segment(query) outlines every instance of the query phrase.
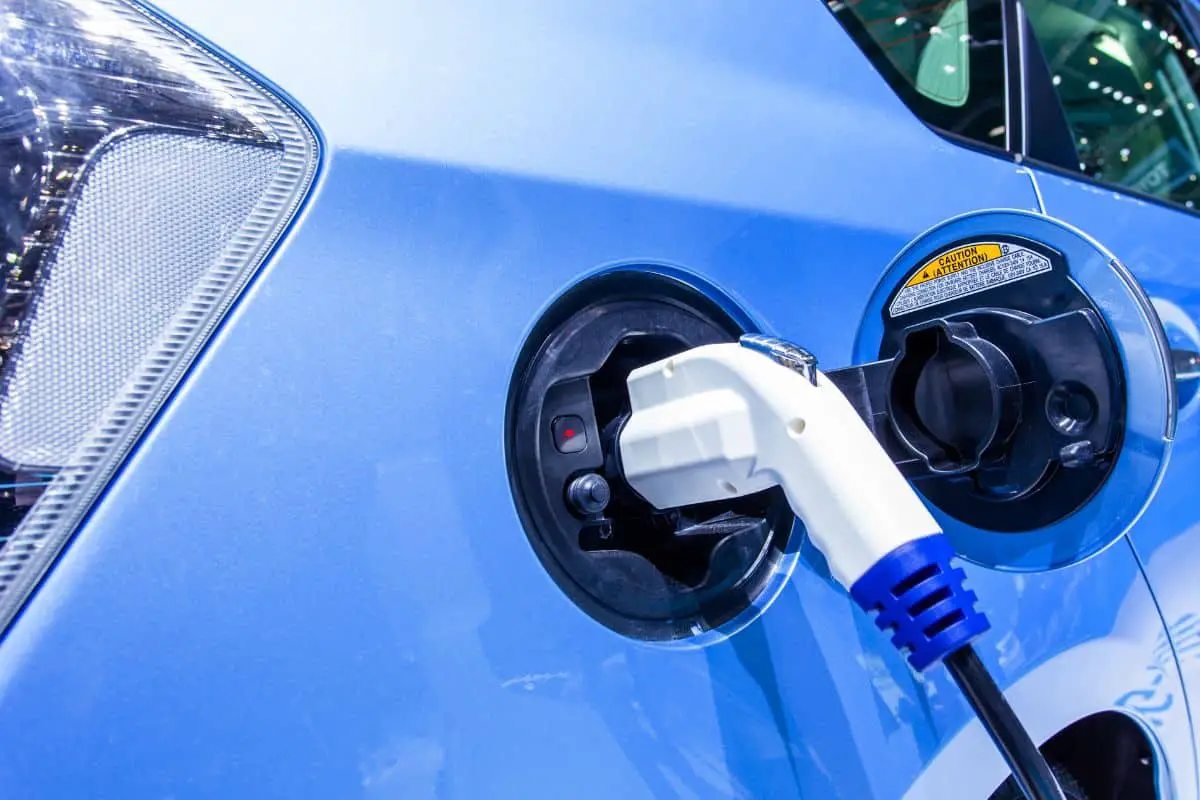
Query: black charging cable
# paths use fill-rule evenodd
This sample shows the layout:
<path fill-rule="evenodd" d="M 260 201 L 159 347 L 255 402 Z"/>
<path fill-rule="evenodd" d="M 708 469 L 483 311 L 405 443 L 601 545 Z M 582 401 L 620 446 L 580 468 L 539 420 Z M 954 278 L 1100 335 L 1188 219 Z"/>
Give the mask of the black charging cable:
<path fill-rule="evenodd" d="M 1048 763 L 1025 729 L 974 649 L 967 645 L 946 656 L 943 662 L 1009 767 L 1021 791 L 1028 800 L 1066 800 L 1064 795 Z"/>

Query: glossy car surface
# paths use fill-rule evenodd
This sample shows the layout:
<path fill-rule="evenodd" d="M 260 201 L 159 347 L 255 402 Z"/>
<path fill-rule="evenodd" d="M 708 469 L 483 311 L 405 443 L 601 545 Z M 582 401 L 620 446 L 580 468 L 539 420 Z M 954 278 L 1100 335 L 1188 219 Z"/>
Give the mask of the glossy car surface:
<path fill-rule="evenodd" d="M 983 207 L 1042 210 L 1087 231 L 1113 249 L 1176 320 L 1175 338 L 1194 334 L 1200 299 L 1195 216 L 945 139 L 913 115 L 820 2 L 608 3 L 400 4 L 371 0 L 300 8 L 280 0 L 163 0 L 161 9 L 290 94 L 324 136 L 323 176 L 301 219 L 255 281 L 0 645 L 0 793 L 7 797 L 988 797 L 1007 772 L 943 670 L 918 679 L 805 546 L 781 589 L 739 633 L 668 645 L 632 641 L 597 624 L 569 602 L 534 557 L 513 507 L 503 449 L 504 406 L 514 358 L 542 307 L 582 275 L 619 262 L 681 267 L 721 287 L 766 328 L 816 351 L 827 366 L 849 363 L 860 313 L 883 268 L 906 243 L 941 220 Z M 1200 531 L 1194 482 L 1200 459 L 1194 402 L 1184 402 L 1171 464 L 1156 499 L 1129 536 L 1088 561 L 1048 573 L 967 568 L 994 629 L 977 645 L 1034 737 L 1043 741 L 1083 716 L 1112 708 L 1136 720 L 1152 742 L 1163 797 L 1197 797 L 1195 748 L 1186 691 L 1200 698 Z"/>

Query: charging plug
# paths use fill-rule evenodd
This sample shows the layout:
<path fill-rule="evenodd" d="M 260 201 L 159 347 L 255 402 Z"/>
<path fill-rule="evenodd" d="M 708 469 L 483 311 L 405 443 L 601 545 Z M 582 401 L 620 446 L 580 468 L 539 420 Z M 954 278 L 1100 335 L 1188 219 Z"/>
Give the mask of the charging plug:
<path fill-rule="evenodd" d="M 865 611 L 877 612 L 876 623 L 920 672 L 988 629 L 987 619 L 975 609 L 976 595 L 963 587 L 964 573 L 949 562 L 955 551 L 943 532 L 853 407 L 804 350 L 782 341 L 754 335 L 735 343 L 702 346 L 634 370 L 627 379 L 632 413 L 618 436 L 618 467 L 629 486 L 653 506 L 664 509 L 730 498 L 780 486 L 814 544 L 825 555 L 833 575 Z"/>

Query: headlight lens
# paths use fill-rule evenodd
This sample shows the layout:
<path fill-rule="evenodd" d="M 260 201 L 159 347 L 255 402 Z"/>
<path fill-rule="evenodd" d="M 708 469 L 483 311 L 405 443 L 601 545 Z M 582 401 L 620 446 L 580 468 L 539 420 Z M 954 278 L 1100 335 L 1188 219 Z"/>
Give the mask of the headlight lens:
<path fill-rule="evenodd" d="M 318 159 L 317 138 L 301 116 L 262 86 L 127 0 L 8 0 L 0 14 L 0 445 L 0 629 L 10 620 L 230 304 L 281 235 L 312 184 Z"/>

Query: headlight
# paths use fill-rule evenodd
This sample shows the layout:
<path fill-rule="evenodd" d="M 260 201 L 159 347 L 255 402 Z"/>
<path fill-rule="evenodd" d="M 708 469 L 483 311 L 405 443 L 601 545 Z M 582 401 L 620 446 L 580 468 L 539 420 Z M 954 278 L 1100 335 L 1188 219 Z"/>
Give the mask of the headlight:
<path fill-rule="evenodd" d="M 312 184 L 318 158 L 317 138 L 299 114 L 255 81 L 127 0 L 7 0 L 0 12 L 0 508 L 0 630 L 11 619 L 242 287 L 275 244 Z"/>

